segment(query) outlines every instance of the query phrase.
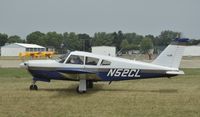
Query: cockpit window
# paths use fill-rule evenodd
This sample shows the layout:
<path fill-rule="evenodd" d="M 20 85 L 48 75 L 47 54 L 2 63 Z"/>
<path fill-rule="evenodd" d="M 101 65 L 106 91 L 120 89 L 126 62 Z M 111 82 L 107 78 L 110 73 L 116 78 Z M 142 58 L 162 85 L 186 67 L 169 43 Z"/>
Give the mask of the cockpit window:
<path fill-rule="evenodd" d="M 83 64 L 84 58 L 83 56 L 73 55 L 71 55 L 68 59 L 66 63 L 67 64 Z"/>
<path fill-rule="evenodd" d="M 68 53 L 66 54 L 65 54 L 59 57 L 60 58 L 56 60 L 60 63 L 64 63 L 64 62 L 69 55 L 69 53 Z"/>
<path fill-rule="evenodd" d="M 111 63 L 111 62 L 106 60 L 102 60 L 101 65 L 110 65 Z"/>
<path fill-rule="evenodd" d="M 86 59 L 85 64 L 88 65 L 97 65 L 99 60 L 98 58 L 88 57 L 86 57 Z"/>

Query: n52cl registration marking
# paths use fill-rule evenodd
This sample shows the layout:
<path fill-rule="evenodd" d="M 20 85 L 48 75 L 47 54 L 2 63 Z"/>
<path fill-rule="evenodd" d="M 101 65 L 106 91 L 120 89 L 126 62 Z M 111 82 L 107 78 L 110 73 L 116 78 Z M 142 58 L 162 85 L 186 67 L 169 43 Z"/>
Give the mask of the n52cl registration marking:
<path fill-rule="evenodd" d="M 140 71 L 139 69 L 110 69 L 108 73 L 107 74 L 108 77 L 140 77 L 140 73 L 139 75 Z"/>

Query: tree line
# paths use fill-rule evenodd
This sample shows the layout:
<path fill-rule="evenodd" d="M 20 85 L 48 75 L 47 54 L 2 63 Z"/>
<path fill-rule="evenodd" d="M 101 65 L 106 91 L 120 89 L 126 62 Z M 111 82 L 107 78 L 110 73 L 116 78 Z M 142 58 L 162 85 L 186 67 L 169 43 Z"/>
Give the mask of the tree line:
<path fill-rule="evenodd" d="M 166 46 L 171 43 L 172 39 L 174 39 L 181 36 L 181 33 L 168 30 L 164 31 L 162 31 L 159 36 L 147 35 L 143 36 L 143 35 L 136 34 L 135 32 L 129 33 L 124 33 L 121 31 L 110 33 L 102 32 L 98 32 L 93 35 L 95 36 L 91 36 L 85 33 L 78 34 L 73 32 L 66 32 L 62 34 L 61 33 L 53 32 L 43 33 L 39 31 L 36 31 L 31 33 L 26 36 L 26 39 L 23 39 L 19 36 L 17 35 L 11 36 L 6 35 L 8 34 L 0 33 L 0 46 L 4 46 L 7 43 L 28 43 L 41 45 L 45 47 L 53 47 L 59 53 L 64 53 L 68 51 L 66 50 L 70 50 L 91 51 L 91 46 L 115 46 L 117 50 L 118 51 L 127 52 L 125 51 L 132 50 L 141 50 L 141 52 L 147 53 L 148 50 L 154 47 L 165 46 Z M 199 44 L 200 40 L 195 39 L 191 39 L 190 43 L 188 44 L 192 45 Z"/>

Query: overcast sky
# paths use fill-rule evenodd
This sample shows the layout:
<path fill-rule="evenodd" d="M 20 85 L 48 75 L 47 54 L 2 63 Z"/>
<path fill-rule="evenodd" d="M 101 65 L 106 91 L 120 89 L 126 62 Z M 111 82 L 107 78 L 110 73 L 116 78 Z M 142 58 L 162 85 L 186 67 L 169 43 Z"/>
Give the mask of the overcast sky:
<path fill-rule="evenodd" d="M 120 30 L 124 32 L 135 32 L 144 35 L 148 34 L 159 35 L 161 31 L 166 30 L 170 30 L 175 31 L 182 32 L 185 37 L 200 39 L 200 0 L 0 0 L 0 32 L 5 33 L 9 35 L 18 35 L 25 38 L 27 34 L 38 30 L 45 33 L 51 31 L 55 31 L 60 33 L 67 32 L 88 33 L 92 36 L 96 32 L 112 32 Z"/>

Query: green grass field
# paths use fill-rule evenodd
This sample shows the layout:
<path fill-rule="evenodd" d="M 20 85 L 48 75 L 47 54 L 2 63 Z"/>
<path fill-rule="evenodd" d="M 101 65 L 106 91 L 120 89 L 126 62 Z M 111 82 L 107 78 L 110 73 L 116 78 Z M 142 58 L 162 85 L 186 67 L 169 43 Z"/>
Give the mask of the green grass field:
<path fill-rule="evenodd" d="M 31 83 L 31 76 L 23 69 L 0 69 L 0 117 L 68 117 L 72 116 L 95 117 L 97 116 L 102 117 L 106 116 L 109 117 L 124 117 L 128 116 L 133 117 L 157 117 L 200 117 L 200 69 L 184 69 L 186 75 L 175 77 L 170 79 L 166 78 L 139 80 L 117 82 L 113 82 L 110 86 L 105 82 L 101 82 L 95 83 L 94 88 L 90 90 L 85 94 L 76 94 L 75 89 L 79 82 L 63 81 L 54 81 L 50 83 L 36 82 L 39 87 L 39 91 L 29 91 L 29 86 Z"/>

